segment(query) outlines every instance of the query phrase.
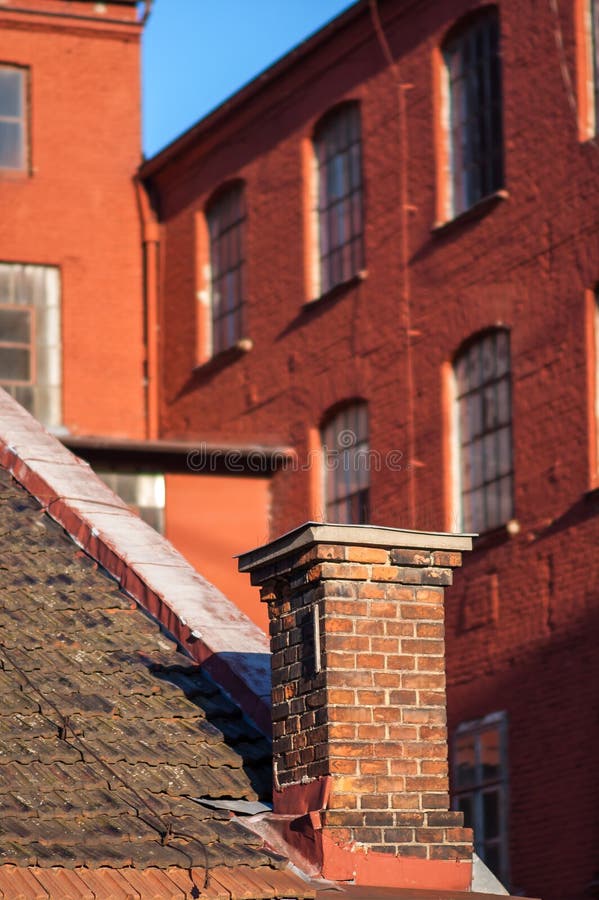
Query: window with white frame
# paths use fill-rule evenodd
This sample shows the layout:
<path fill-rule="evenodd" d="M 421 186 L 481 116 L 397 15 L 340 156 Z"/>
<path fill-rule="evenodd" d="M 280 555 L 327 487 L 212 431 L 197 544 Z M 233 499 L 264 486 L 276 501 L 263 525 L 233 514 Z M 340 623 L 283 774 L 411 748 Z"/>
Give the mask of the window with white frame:
<path fill-rule="evenodd" d="M 209 205 L 206 211 L 206 218 L 209 232 L 210 260 L 211 351 L 215 354 L 232 347 L 244 337 L 245 291 L 245 235 L 246 215 L 244 189 L 242 184 L 238 183 L 219 192 L 217 196 Z"/>
<path fill-rule="evenodd" d="M 502 188 L 504 180 L 502 112 L 501 67 L 499 44 L 499 19 L 496 7 L 488 7 L 469 17 L 455 28 L 443 46 L 445 64 L 448 111 L 448 143 L 450 174 L 450 194 L 449 213 L 454 217 L 470 208 L 480 200 Z"/>
<path fill-rule="evenodd" d="M 62 425 L 62 374 L 60 272 L 54 267 L 6 263 L 0 263 L 0 385 L 47 427 L 56 428 Z"/>
<path fill-rule="evenodd" d="M 337 285 L 346 282 L 359 273 L 364 267 L 363 236 L 363 202 L 360 113 L 358 103 L 347 103 L 327 114 L 316 127 L 313 141 L 317 171 L 317 200 L 316 215 L 318 230 L 319 259 L 317 295 L 325 294 Z"/>
<path fill-rule="evenodd" d="M 453 743 L 452 764 L 453 784 L 452 807 L 463 812 L 465 827 L 471 827 L 474 832 L 474 847 L 477 854 L 505 886 L 509 883 L 508 836 L 508 798 L 507 717 L 503 711 L 489 715 L 479 720 L 463 723 L 456 730 Z"/>
<path fill-rule="evenodd" d="M 165 479 L 163 474 L 159 473 L 132 472 L 128 471 L 106 470 L 99 468 L 96 473 L 122 500 L 146 522 L 160 533 L 164 533 L 165 489 Z"/>
<path fill-rule="evenodd" d="M 358 402 L 345 406 L 328 419 L 321 430 L 321 439 L 323 454 L 323 465 L 325 516 L 327 522 L 346 524 L 363 524 L 369 521 L 369 488 L 370 482 L 369 461 L 368 408 L 365 402 Z"/>
<path fill-rule="evenodd" d="M 27 70 L 12 66 L 0 65 L 0 170 L 23 171 L 27 165 L 27 121 L 26 94 Z"/>
<path fill-rule="evenodd" d="M 513 483 L 510 344 L 508 330 L 496 329 L 471 340 L 454 362 L 455 392 L 455 420 L 457 469 L 456 476 L 456 504 L 460 511 L 461 529 L 481 533 L 507 523 L 513 516 Z"/>

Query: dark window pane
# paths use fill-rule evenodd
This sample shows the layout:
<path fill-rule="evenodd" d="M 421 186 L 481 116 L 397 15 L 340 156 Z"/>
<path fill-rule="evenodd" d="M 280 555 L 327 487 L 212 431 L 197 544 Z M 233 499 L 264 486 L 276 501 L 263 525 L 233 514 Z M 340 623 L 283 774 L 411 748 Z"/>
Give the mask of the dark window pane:
<path fill-rule="evenodd" d="M 8 342 L 11 343 L 23 343 L 28 344 L 31 340 L 31 314 L 30 310 L 16 308 L 12 309 L 0 308 L 0 343 Z"/>
<path fill-rule="evenodd" d="M 481 846 L 480 851 L 481 857 L 490 870 L 499 878 L 502 879 L 501 864 L 501 852 L 499 844 L 489 844 Z"/>
<path fill-rule="evenodd" d="M 24 74 L 22 70 L 14 68 L 0 67 L 0 118 L 8 117 L 15 118 L 20 118 L 23 113 L 22 105 L 23 83 Z"/>
<path fill-rule="evenodd" d="M 463 795 L 458 798 L 457 805 L 458 810 L 464 814 L 464 827 L 473 828 L 473 798 L 469 795 Z"/>
<path fill-rule="evenodd" d="M 21 122 L 15 121 L 6 121 L 0 120 L 0 167 L 14 169 L 22 169 L 24 165 L 23 130 Z"/>
<path fill-rule="evenodd" d="M 500 832 L 500 796 L 498 791 L 485 791 L 482 796 L 483 824 L 485 839 L 492 839 L 498 837 Z"/>
<path fill-rule="evenodd" d="M 31 380 L 31 353 L 29 349 L 2 346 L 0 343 L 0 382 L 26 382 Z"/>
<path fill-rule="evenodd" d="M 455 753 L 455 766 L 456 788 L 470 787 L 475 784 L 476 778 L 476 765 L 474 736 L 470 734 L 458 736 L 456 740 Z"/>

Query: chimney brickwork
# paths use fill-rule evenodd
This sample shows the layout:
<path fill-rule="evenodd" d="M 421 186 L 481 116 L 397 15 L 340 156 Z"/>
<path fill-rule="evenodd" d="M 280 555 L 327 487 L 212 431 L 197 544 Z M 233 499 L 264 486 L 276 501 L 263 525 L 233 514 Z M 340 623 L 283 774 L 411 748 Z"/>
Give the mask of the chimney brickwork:
<path fill-rule="evenodd" d="M 275 802 L 289 790 L 330 776 L 331 789 L 326 808 L 321 813 L 321 826 L 337 844 L 356 843 L 385 854 L 431 860 L 470 860 L 472 849 L 472 831 L 463 827 L 463 814 L 449 810 L 444 655 L 444 587 L 451 584 L 453 568 L 461 564 L 461 553 L 453 547 L 470 548 L 468 536 L 431 535 L 354 526 L 304 526 L 304 544 L 298 547 L 272 544 L 273 553 L 242 557 L 241 568 L 250 571 L 269 609 L 272 656 L 272 702 Z"/>

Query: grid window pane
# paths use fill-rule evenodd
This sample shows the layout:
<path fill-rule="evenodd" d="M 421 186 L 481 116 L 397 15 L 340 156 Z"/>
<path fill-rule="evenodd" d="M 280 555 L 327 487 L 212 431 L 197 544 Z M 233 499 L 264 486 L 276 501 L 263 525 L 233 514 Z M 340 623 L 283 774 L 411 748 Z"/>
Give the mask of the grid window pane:
<path fill-rule="evenodd" d="M 244 249 L 245 209 L 243 186 L 236 185 L 221 194 L 212 202 L 207 211 L 207 218 L 210 241 L 212 335 L 212 352 L 215 354 L 232 346 L 244 336 Z"/>
<path fill-rule="evenodd" d="M 345 407 L 334 416 L 321 431 L 323 454 L 324 493 L 327 521 L 345 524 L 365 524 L 369 518 L 369 504 L 370 462 L 368 432 L 368 414 L 366 404 L 361 403 Z"/>
<path fill-rule="evenodd" d="M 0 263 L 0 385 L 45 425 L 51 427 L 60 426 L 62 419 L 61 401 L 62 389 L 60 285 L 59 270 L 52 267 Z"/>
<path fill-rule="evenodd" d="M 31 353 L 29 349 L 0 345 L 0 380 L 10 383 L 28 383 L 31 379 Z"/>
<path fill-rule="evenodd" d="M 122 500 L 148 524 L 160 533 L 164 533 L 165 487 L 165 479 L 163 474 L 109 470 L 98 469 L 96 473 Z"/>
<path fill-rule="evenodd" d="M 457 435 L 460 466 L 462 528 L 482 533 L 505 523 L 513 516 L 512 487 L 512 457 L 509 336 L 504 330 L 497 330 L 472 343 L 455 362 L 455 376 L 457 400 Z"/>
<path fill-rule="evenodd" d="M 452 807 L 464 812 L 465 826 L 473 828 L 475 850 L 487 865 L 506 886 L 509 876 L 508 856 L 507 789 L 507 765 L 505 713 L 494 713 L 489 717 L 462 725 L 458 729 L 454 739 L 452 756 L 453 788 Z"/>
<path fill-rule="evenodd" d="M 452 211 L 455 216 L 467 209 L 484 197 L 501 188 L 503 184 L 503 145 L 501 111 L 501 79 L 499 49 L 499 26 L 497 10 L 487 9 L 480 13 L 446 43 L 444 52 L 449 88 L 449 135 L 452 190 Z"/>
<path fill-rule="evenodd" d="M 317 210 L 320 262 L 320 293 L 324 294 L 334 286 L 348 280 L 363 268 L 362 224 L 363 220 L 360 121 L 358 105 L 352 104 L 343 107 L 327 116 L 316 131 L 314 140 L 315 154 L 318 170 L 318 205 Z"/>
<path fill-rule="evenodd" d="M 25 147 L 25 70 L 13 67 L 0 66 L 0 168 L 19 170 L 24 169 L 26 160 Z"/>

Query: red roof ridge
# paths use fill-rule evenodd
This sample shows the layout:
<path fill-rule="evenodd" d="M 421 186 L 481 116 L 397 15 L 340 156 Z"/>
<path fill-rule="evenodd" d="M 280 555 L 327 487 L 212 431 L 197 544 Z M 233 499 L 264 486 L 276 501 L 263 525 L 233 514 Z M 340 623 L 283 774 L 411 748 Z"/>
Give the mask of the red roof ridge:
<path fill-rule="evenodd" d="M 87 553 L 117 579 L 122 588 L 158 619 L 234 699 L 265 733 L 270 732 L 270 664 L 268 639 L 260 629 L 230 600 L 193 568 L 173 546 L 127 507 L 84 462 L 65 447 L 10 396 L 0 388 L 0 464 L 23 486 Z"/>

